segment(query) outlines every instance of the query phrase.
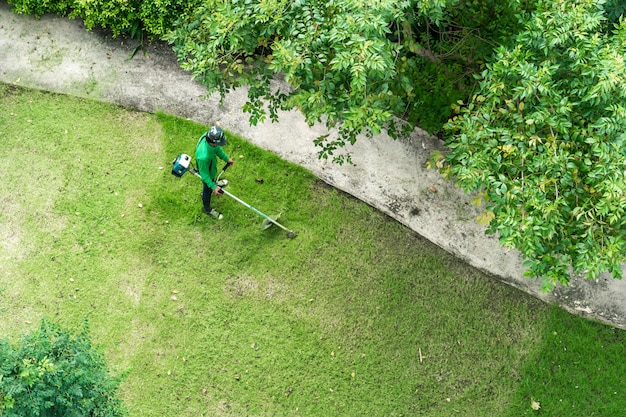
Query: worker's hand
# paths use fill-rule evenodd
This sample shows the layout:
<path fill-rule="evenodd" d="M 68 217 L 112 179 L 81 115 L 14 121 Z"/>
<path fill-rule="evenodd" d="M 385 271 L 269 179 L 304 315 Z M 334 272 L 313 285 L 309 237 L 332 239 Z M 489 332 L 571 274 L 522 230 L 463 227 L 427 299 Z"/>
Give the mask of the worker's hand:
<path fill-rule="evenodd" d="M 216 186 L 213 192 L 215 195 L 219 195 L 223 194 L 223 193 L 222 189 L 218 186 Z"/>
<path fill-rule="evenodd" d="M 228 166 L 232 166 L 234 164 L 234 160 L 231 158 L 230 158 L 227 163 Z"/>

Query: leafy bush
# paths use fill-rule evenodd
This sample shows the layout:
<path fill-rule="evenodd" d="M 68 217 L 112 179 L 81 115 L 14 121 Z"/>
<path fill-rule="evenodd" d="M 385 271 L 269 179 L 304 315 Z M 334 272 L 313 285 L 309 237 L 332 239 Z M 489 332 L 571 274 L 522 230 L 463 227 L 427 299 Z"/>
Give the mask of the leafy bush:
<path fill-rule="evenodd" d="M 14 6 L 13 11 L 19 14 L 31 14 L 37 17 L 40 17 L 47 13 L 54 13 L 63 16 L 67 15 L 74 5 L 74 0 L 8 0 L 9 4 Z"/>
<path fill-rule="evenodd" d="M 144 33 L 150 37 L 161 38 L 172 29 L 176 19 L 192 10 L 199 4 L 199 0 L 76 0 L 76 6 L 71 16 L 83 18 L 87 28 L 91 29 L 97 26 L 110 29 L 115 37 L 126 32 L 132 37 L 142 37 Z"/>
<path fill-rule="evenodd" d="M 92 346 L 86 322 L 78 334 L 74 335 L 43 319 L 40 328 L 25 336 L 14 346 L 5 340 L 0 341 L 0 415 L 7 417 L 36 416 L 85 416 L 114 417 L 123 416 L 127 414 L 120 400 L 115 395 L 121 378 L 111 376 L 102 353 Z"/>
<path fill-rule="evenodd" d="M 148 35 L 162 39 L 167 33 L 173 29 L 175 21 L 182 16 L 188 15 L 201 4 L 201 0 L 146 0 L 141 2 L 138 8 L 140 20 L 144 29 Z"/>
<path fill-rule="evenodd" d="M 9 4 L 14 6 L 13 12 L 21 14 L 31 14 L 39 17 L 47 13 L 55 13 L 62 16 L 69 15 L 73 18 L 79 18 L 83 20 L 88 30 L 97 27 L 108 28 L 116 36 L 127 34 L 134 38 L 142 38 L 144 34 L 156 38 L 161 38 L 172 29 L 175 21 L 182 15 L 189 13 L 199 4 L 201 0 L 9 0 Z"/>
<path fill-rule="evenodd" d="M 72 17 L 79 17 L 83 19 L 87 29 L 92 29 L 97 26 L 110 29 L 115 37 L 125 32 L 130 32 L 131 28 L 139 26 L 140 18 L 138 8 L 141 2 L 140 0 L 76 0 L 75 8 L 72 13 Z"/>

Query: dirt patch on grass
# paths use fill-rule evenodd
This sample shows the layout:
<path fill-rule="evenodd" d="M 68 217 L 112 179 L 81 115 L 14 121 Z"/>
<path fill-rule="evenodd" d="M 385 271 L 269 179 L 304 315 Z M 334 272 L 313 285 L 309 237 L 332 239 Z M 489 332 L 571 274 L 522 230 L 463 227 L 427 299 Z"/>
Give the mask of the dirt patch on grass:
<path fill-rule="evenodd" d="M 56 233 L 64 229 L 66 224 L 65 218 L 49 211 L 54 204 L 54 200 L 42 198 L 42 208 L 30 207 L 20 201 L 19 195 L 18 198 L 11 197 L 5 198 L 0 202 L 0 260 L 0 270 L 4 275 L 8 275 L 15 264 L 28 256 L 40 242 L 35 242 L 34 233 L 31 229 L 47 231 L 47 237 L 52 237 Z"/>
<path fill-rule="evenodd" d="M 257 297 L 267 299 L 278 299 L 285 291 L 284 284 L 274 277 L 267 276 L 259 280 L 254 276 L 245 273 L 226 277 L 223 288 L 225 293 L 228 297 L 233 299 L 245 297 Z"/>
<path fill-rule="evenodd" d="M 122 282 L 122 286 L 125 287 L 125 293 L 131 300 L 134 306 L 137 307 L 139 304 L 141 297 L 141 290 L 136 286 L 132 284 L 128 281 Z"/>
<path fill-rule="evenodd" d="M 0 220 L 0 245 L 2 258 L 7 260 L 12 259 L 19 259 L 23 257 L 24 245 L 21 245 L 21 229 L 17 223 L 6 214 L 14 210 L 11 208 L 7 209 L 6 201 L 3 201 L 0 205 L 0 209 L 3 214 Z M 8 262 L 2 262 L 0 269 L 1 270 L 8 266 Z"/>
<path fill-rule="evenodd" d="M 254 295 L 258 292 L 259 285 L 254 276 L 244 274 L 236 276 L 230 276 L 226 278 L 224 286 L 224 290 L 225 294 L 232 298 L 237 298 Z"/>

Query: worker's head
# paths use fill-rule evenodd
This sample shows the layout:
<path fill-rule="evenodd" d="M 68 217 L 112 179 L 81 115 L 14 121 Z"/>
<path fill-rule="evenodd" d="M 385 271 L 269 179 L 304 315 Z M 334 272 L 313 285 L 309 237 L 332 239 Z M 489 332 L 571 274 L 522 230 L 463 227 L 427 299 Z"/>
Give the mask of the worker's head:
<path fill-rule="evenodd" d="M 222 129 L 218 126 L 212 126 L 209 131 L 207 135 L 207 140 L 210 145 L 217 146 L 223 146 L 226 144 L 226 140 L 225 135 Z"/>

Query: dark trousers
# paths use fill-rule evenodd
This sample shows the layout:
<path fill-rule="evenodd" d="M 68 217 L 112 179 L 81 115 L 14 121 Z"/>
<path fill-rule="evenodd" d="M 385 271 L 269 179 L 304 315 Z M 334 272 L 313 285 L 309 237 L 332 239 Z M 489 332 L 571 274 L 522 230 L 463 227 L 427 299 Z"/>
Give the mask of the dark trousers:
<path fill-rule="evenodd" d="M 203 181 L 202 201 L 204 206 L 204 210 L 207 212 L 211 212 L 211 197 L 213 193 L 213 192 Z"/>

